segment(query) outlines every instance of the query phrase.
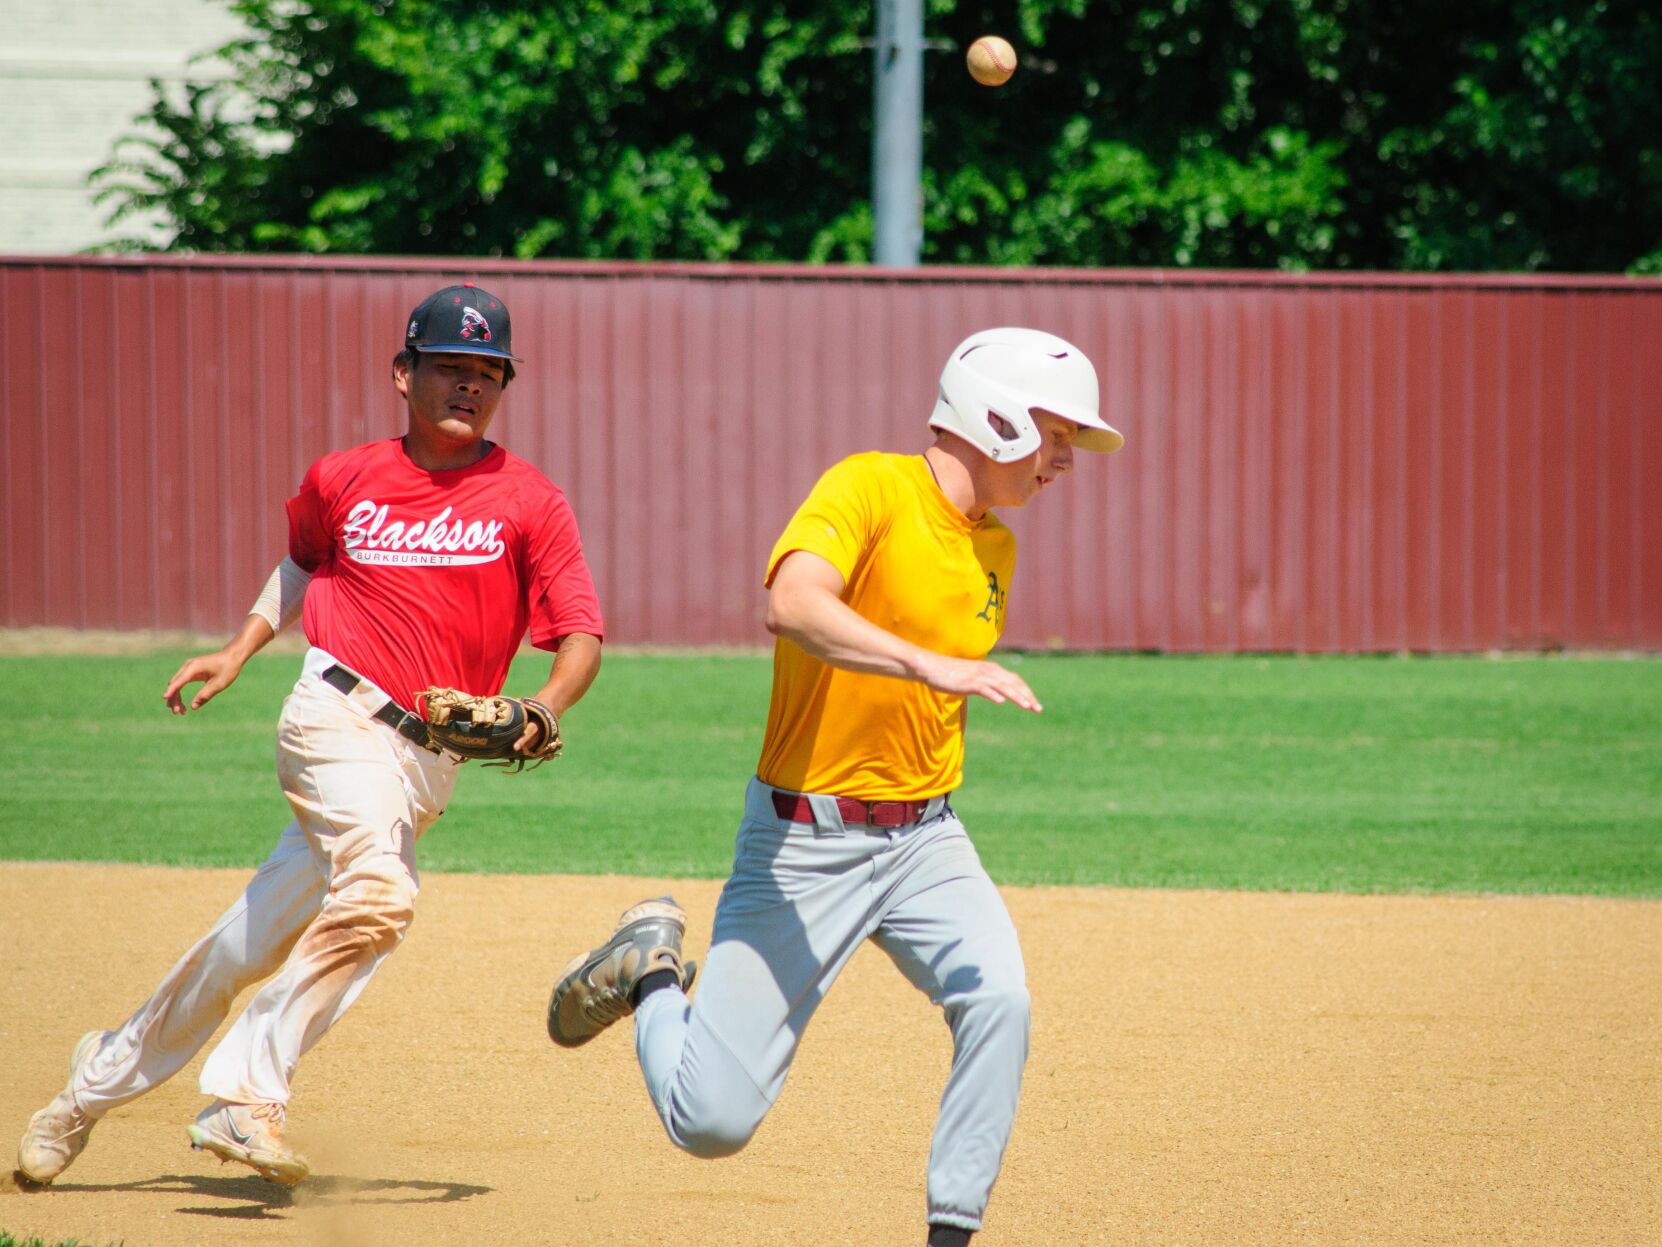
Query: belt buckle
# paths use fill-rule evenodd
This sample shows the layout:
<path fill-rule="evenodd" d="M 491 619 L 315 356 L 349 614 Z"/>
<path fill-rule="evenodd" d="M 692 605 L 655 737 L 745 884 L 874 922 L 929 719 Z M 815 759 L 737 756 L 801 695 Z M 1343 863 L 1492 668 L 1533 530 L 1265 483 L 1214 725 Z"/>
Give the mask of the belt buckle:
<path fill-rule="evenodd" d="M 408 711 L 403 711 L 396 729 L 399 733 L 419 746 L 433 750 L 431 735 L 425 722 Z"/>
<path fill-rule="evenodd" d="M 440 757 L 444 757 L 444 751 L 434 742 L 430 728 L 425 720 L 405 710 L 397 730 L 418 747 Z"/>
<path fill-rule="evenodd" d="M 867 807 L 867 822 L 872 826 L 888 829 L 900 827 L 911 821 L 909 803 L 900 801 L 881 801 L 869 803 Z"/>

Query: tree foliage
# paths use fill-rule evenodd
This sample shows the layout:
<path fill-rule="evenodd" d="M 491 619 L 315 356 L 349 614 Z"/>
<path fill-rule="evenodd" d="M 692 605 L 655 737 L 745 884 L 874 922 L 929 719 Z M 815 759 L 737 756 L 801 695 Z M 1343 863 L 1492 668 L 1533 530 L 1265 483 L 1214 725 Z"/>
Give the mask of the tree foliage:
<path fill-rule="evenodd" d="M 927 260 L 958 263 L 1529 270 L 1662 270 L 1662 20 L 1649 0 L 1022 0 L 1015 5 L 929 0 L 927 61 L 924 202 Z M 117 216 L 160 210 L 177 231 L 176 249 L 641 258 L 866 260 L 870 249 L 871 4 L 862 0 L 607 0 L 472 0 L 232 0 L 250 35 L 220 52 L 230 77 L 170 94 L 158 86 L 145 122 L 96 177 Z M 996 92 L 972 83 L 956 50 L 986 31 L 1006 30 L 1022 50 L 1023 70 Z"/>

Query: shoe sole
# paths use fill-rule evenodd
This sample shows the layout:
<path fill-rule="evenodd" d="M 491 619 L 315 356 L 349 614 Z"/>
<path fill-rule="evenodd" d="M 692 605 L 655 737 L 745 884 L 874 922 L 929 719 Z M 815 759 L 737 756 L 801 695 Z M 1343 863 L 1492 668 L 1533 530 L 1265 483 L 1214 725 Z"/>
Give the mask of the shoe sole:
<path fill-rule="evenodd" d="M 225 1141 L 203 1127 L 193 1124 L 186 1128 L 193 1149 L 208 1152 L 216 1156 L 223 1162 L 237 1162 L 251 1167 L 262 1179 L 285 1186 L 293 1186 L 305 1179 L 310 1173 L 309 1166 L 298 1158 L 291 1160 L 258 1159 L 250 1150 Z"/>
<path fill-rule="evenodd" d="M 579 956 L 568 962 L 552 994 L 548 1011 L 548 1034 L 558 1046 L 573 1048 L 583 1045 L 601 1033 L 606 1026 L 579 1036 L 568 1036 L 557 1028 L 558 1007 L 574 983 L 583 979 L 621 947 L 633 942 L 635 932 L 644 923 L 668 920 L 676 923 L 684 936 L 686 915 L 670 896 L 643 902 L 625 911 L 612 935 L 605 944 Z M 684 987 L 690 987 L 695 967 L 683 966 Z"/>

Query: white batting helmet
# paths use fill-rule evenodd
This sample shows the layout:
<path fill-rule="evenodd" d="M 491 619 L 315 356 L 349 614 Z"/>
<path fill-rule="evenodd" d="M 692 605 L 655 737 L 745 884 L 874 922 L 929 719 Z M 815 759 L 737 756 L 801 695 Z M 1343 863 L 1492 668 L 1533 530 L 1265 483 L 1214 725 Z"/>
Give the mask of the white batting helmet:
<path fill-rule="evenodd" d="M 929 421 L 930 427 L 959 435 L 992 459 L 1005 462 L 1023 459 L 1038 450 L 1041 438 L 1031 414 L 1035 409 L 1050 412 L 1081 426 L 1074 446 L 1084 450 L 1108 452 L 1122 448 L 1124 436 L 1100 418 L 1098 382 L 1094 367 L 1078 348 L 1054 335 L 1027 328 L 996 328 L 974 334 L 955 347 L 941 375 L 939 397 Z"/>

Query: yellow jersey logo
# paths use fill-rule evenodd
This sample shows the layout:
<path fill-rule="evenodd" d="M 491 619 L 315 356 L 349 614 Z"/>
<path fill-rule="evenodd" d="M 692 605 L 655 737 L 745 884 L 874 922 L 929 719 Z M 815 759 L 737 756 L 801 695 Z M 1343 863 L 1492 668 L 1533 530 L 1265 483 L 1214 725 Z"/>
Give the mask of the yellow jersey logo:
<path fill-rule="evenodd" d="M 1000 588 L 997 572 L 987 572 L 988 594 L 987 602 L 981 611 L 976 614 L 975 618 L 988 620 L 1002 633 L 1007 591 Z"/>

